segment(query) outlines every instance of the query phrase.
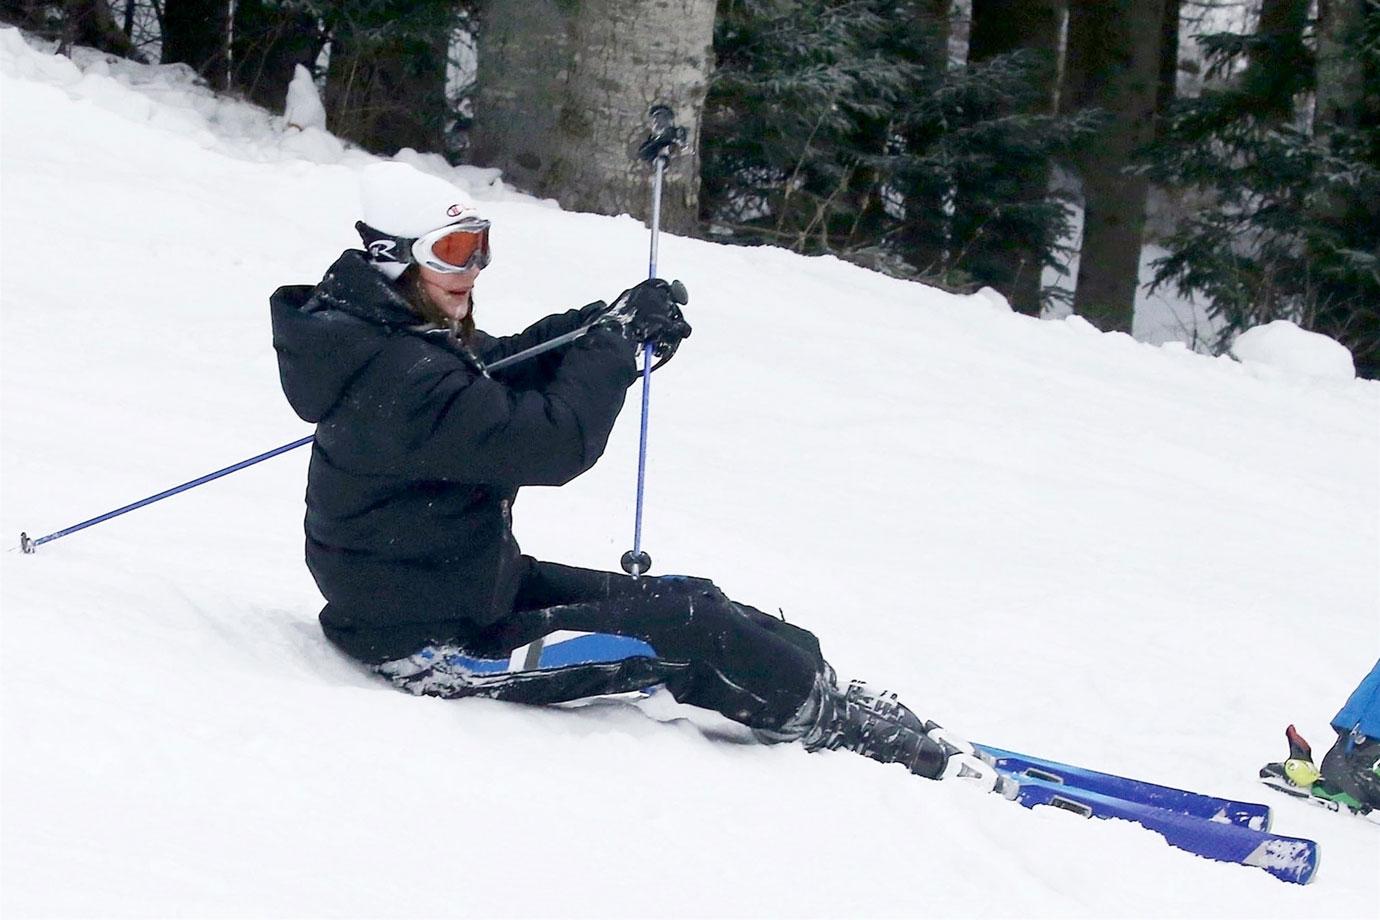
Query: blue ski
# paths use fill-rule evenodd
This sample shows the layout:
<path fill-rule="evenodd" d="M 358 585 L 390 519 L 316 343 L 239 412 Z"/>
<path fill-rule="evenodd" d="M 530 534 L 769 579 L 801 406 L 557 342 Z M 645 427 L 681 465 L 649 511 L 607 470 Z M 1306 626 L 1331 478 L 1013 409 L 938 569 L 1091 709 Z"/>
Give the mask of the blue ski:
<path fill-rule="evenodd" d="M 1313 841 L 1268 833 L 1269 807 L 1229 800 L 1089 770 L 984 745 L 973 746 L 994 762 L 1002 779 L 996 791 L 1028 808 L 1046 804 L 1088 817 L 1129 820 L 1161 835 L 1172 846 L 1214 860 L 1258 867 L 1283 880 L 1306 885 L 1318 867 L 1318 845 Z M 509 659 L 471 663 L 497 671 L 528 671 L 637 656 L 655 657 L 655 651 L 638 639 L 606 634 L 590 634 L 572 638 L 540 640 Z"/>
<path fill-rule="evenodd" d="M 1315 841 L 1282 836 L 1220 820 L 1205 819 L 1056 782 L 1004 771 L 1000 793 L 1028 808 L 1045 805 L 1068 810 L 1086 817 L 1129 820 L 1160 834 L 1170 845 L 1209 859 L 1257 867 L 1286 882 L 1306 885 L 1312 878 L 1318 865 L 1319 849 Z"/>
<path fill-rule="evenodd" d="M 1269 806 L 1226 799 L 1096 771 L 1068 764 L 1018 753 L 983 744 L 975 744 L 977 749 L 993 758 L 998 768 L 1020 780 L 1037 779 L 1217 822 L 1226 822 L 1259 831 L 1270 830 L 1271 815 Z"/>

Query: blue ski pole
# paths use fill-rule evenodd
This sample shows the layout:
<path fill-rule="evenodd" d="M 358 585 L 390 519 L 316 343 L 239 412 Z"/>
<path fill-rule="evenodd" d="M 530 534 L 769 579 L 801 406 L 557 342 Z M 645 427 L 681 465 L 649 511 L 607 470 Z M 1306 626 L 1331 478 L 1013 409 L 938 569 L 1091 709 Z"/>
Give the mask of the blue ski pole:
<path fill-rule="evenodd" d="M 164 491 L 56 532 L 34 539 L 22 532 L 20 536 L 21 550 L 27 554 L 33 553 L 38 546 L 90 527 L 217 479 L 314 441 L 314 435 L 303 438 Z"/>
<path fill-rule="evenodd" d="M 37 547 L 188 490 L 313 442 L 315 436 L 307 436 L 201 477 L 42 537 L 30 538 L 25 531 L 20 533 L 20 547 L 25 554 L 33 554 Z M 486 371 L 497 371 L 569 343 L 585 335 L 594 327 L 592 323 L 566 334 L 541 343 L 485 366 Z"/>
<path fill-rule="evenodd" d="M 651 206 L 651 229 L 648 278 L 656 278 L 661 197 L 664 173 L 671 155 L 685 142 L 686 130 L 675 125 L 673 111 L 666 105 L 654 105 L 647 114 L 653 131 L 639 149 L 639 157 L 653 164 L 654 170 Z M 651 558 L 642 548 L 642 531 L 645 488 L 651 370 L 653 366 L 654 342 L 643 342 L 642 393 L 634 536 L 634 547 L 621 557 L 621 567 L 635 579 L 651 568 Z"/>

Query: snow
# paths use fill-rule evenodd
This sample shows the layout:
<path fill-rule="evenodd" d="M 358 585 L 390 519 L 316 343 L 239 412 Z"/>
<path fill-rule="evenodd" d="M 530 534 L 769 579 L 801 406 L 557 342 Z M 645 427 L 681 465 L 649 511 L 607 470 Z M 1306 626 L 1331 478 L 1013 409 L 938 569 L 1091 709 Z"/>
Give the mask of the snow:
<path fill-rule="evenodd" d="M 314 622 L 321 601 L 301 561 L 305 451 L 296 451 L 21 556 L 17 533 L 44 534 L 310 433 L 280 396 L 266 298 L 278 284 L 314 281 L 355 236 L 358 170 L 374 159 L 329 137 L 195 86 L 183 69 L 134 66 L 82 51 L 76 64 L 0 30 L 0 526 L 8 546 L 0 561 L 0 912 L 8 917 L 727 916 L 1372 917 L 1380 900 L 1380 836 L 1374 827 L 1274 797 L 1277 831 L 1319 840 L 1325 860 L 1308 888 L 1177 852 L 1139 827 L 1011 804 L 851 756 L 710 741 L 665 700 L 561 710 L 413 699 L 362 673 L 327 647 Z M 1380 591 L 1380 387 L 1375 382 L 1253 372 L 1250 365 L 1098 333 L 1080 319 L 1040 321 L 835 261 L 663 236 L 660 265 L 689 285 L 695 335 L 653 382 L 645 543 L 660 570 L 710 575 L 732 595 L 810 626 L 843 676 L 865 677 L 970 738 L 1225 796 L 1266 800 L 1254 770 L 1284 753 L 1283 726 L 1293 720 L 1319 750 L 1330 744 L 1327 721 L 1375 659 Z M 466 188 L 494 222 L 494 259 L 477 290 L 479 322 L 497 333 L 627 287 L 645 270 L 647 230 L 635 220 L 565 212 L 507 189 L 495 174 L 409 152 L 400 158 Z M 629 409 L 596 469 L 563 489 L 526 489 L 515 515 L 524 550 L 544 558 L 611 568 L 631 541 L 638 416 Z"/>
<path fill-rule="evenodd" d="M 1204 354 L 1209 352 L 1223 326 L 1222 321 L 1209 315 L 1207 304 L 1193 297 L 1179 294 L 1171 284 L 1154 288 L 1151 283 L 1155 273 L 1155 263 L 1167 257 L 1169 252 L 1156 242 L 1143 246 L 1138 269 L 1140 282 L 1135 299 L 1132 332 L 1137 341 L 1176 348 L 1178 343 Z M 1047 267 L 1042 274 L 1042 284 L 1047 288 L 1062 288 L 1071 299 L 1073 285 L 1079 271 L 1082 228 L 1082 209 L 1075 206 L 1068 236 L 1060 242 L 1070 252 L 1061 272 Z M 1147 233 L 1165 232 L 1167 218 L 1159 212 L 1167 210 L 1172 213 L 1176 206 L 1167 204 L 1152 188 Z M 1059 301 L 1046 306 L 1043 314 L 1046 319 L 1061 319 L 1071 314 L 1072 306 L 1070 301 Z M 1054 188 L 1065 191 L 1076 191 L 1077 179 L 1059 170 L 1054 177 Z"/>
<path fill-rule="evenodd" d="M 1012 312 L 1012 308 L 1005 295 L 988 286 L 984 286 L 973 294 L 967 296 L 967 301 L 977 306 L 999 312 Z"/>
<path fill-rule="evenodd" d="M 284 109 L 284 118 L 288 126 L 304 131 L 310 128 L 325 131 L 327 126 L 325 109 L 309 70 L 299 63 L 294 70 L 294 75 L 289 84 Z"/>
<path fill-rule="evenodd" d="M 1353 357 L 1346 347 L 1330 337 L 1305 330 L 1286 320 L 1276 320 L 1244 331 L 1233 341 L 1231 353 L 1250 367 L 1264 367 L 1287 373 L 1336 380 L 1350 380 L 1356 376 Z"/>

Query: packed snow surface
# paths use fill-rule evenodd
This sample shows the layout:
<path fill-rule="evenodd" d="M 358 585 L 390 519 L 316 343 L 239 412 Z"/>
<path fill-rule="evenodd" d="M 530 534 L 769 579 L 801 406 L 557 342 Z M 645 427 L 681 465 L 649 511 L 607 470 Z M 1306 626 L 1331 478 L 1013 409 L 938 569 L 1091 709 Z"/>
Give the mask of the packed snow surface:
<path fill-rule="evenodd" d="M 355 237 L 357 171 L 372 160 L 328 135 L 194 87 L 184 70 L 51 55 L 0 31 L 3 163 L 2 499 L 3 913 L 6 917 L 823 916 L 1110 916 L 1373 917 L 1380 900 L 1380 829 L 1276 797 L 1253 781 L 1258 766 L 1284 754 L 1283 727 L 1293 720 L 1321 753 L 1330 743 L 1328 723 L 1380 646 L 1380 386 L 1366 381 L 1252 373 L 1246 365 L 1097 332 L 1081 320 L 1040 321 L 826 259 L 663 236 L 660 265 L 689 285 L 694 336 L 653 382 L 645 542 L 659 571 L 710 575 L 730 594 L 815 629 L 839 673 L 895 690 L 918 711 L 978 740 L 1225 796 L 1271 801 L 1277 831 L 1320 840 L 1325 860 L 1307 888 L 1175 851 L 1141 827 L 1014 805 L 854 756 L 712 741 L 667 700 L 547 710 L 409 698 L 343 660 L 323 640 L 314 621 L 321 601 L 301 561 L 305 451 L 296 451 L 21 556 L 18 533 L 45 534 L 311 433 L 280 396 L 266 298 L 278 284 L 312 282 Z M 493 174 L 407 153 L 403 158 L 467 188 L 494 223 L 494 259 L 476 295 L 480 324 L 499 334 L 629 286 L 644 272 L 648 232 L 636 220 L 570 213 L 505 189 Z M 632 398 L 601 464 L 565 489 L 526 489 L 515 515 L 524 550 L 543 558 L 612 569 L 631 542 L 638 419 Z"/>
<path fill-rule="evenodd" d="M 1232 342 L 1231 353 L 1251 367 L 1268 367 L 1282 372 L 1338 380 L 1349 380 L 1355 377 L 1354 359 L 1349 350 L 1338 342 L 1326 336 L 1305 330 L 1286 320 L 1276 320 L 1244 331 Z"/>

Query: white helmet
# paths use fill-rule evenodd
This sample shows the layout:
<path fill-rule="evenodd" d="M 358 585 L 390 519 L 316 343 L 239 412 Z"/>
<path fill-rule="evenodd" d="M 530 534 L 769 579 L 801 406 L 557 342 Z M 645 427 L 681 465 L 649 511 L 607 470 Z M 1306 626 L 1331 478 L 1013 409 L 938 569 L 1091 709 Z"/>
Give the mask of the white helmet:
<path fill-rule="evenodd" d="M 363 219 L 355 225 L 362 238 L 371 264 L 393 280 L 412 262 L 443 272 L 461 272 L 484 267 L 489 262 L 488 221 L 482 219 L 472 199 L 462 189 L 396 160 L 372 163 L 360 172 L 359 180 Z"/>

